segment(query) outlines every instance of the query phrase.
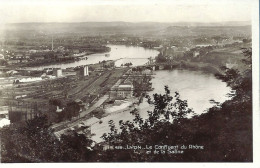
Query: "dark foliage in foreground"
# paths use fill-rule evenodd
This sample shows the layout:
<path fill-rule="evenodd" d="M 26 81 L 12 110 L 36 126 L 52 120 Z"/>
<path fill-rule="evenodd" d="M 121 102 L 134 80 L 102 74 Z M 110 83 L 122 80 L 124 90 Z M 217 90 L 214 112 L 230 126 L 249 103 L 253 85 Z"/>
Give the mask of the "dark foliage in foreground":
<path fill-rule="evenodd" d="M 134 120 L 125 122 L 120 121 L 120 129 L 117 130 L 113 121 L 110 122 L 111 133 L 103 136 L 106 143 L 115 148 L 106 150 L 97 146 L 91 147 L 92 141 L 82 136 L 72 132 L 71 135 L 62 136 L 60 140 L 56 139 L 49 128 L 46 116 L 37 117 L 23 125 L 19 125 L 13 124 L 0 130 L 1 142 L 1 162 L 100 162 L 175 162 L 193 162 L 197 161 L 204 162 L 213 162 L 217 161 L 230 162 L 247 162 L 252 161 L 252 85 L 251 56 L 251 49 L 243 49 L 244 53 L 246 57 L 244 61 L 248 66 L 248 70 L 241 72 L 231 69 L 226 69 L 226 74 L 216 76 L 224 81 L 236 92 L 233 98 L 225 102 L 221 105 L 217 105 L 204 114 L 190 118 L 186 117 L 193 112 L 188 108 L 187 101 L 181 100 L 177 92 L 174 97 L 171 96 L 168 87 L 165 87 L 165 95 L 154 94 L 153 99 L 147 96 L 148 102 L 154 106 L 154 110 L 148 112 L 148 118 L 144 119 L 139 116 L 137 111 L 133 111 Z M 181 154 L 165 153 L 153 154 L 155 145 L 167 145 L 171 146 L 178 145 L 186 145 L 188 148 Z M 147 154 L 147 150 L 130 150 L 116 148 L 120 146 L 125 147 L 130 145 L 152 146 L 151 153 Z M 189 149 L 189 145 L 194 145 L 203 146 L 203 149 Z"/>
<path fill-rule="evenodd" d="M 47 116 L 43 116 L 37 117 L 23 124 L 11 124 L 10 126 L 2 128 L 0 132 L 1 140 L 1 162 L 65 162 L 72 162 L 91 161 L 92 157 L 92 153 L 91 148 L 92 141 L 85 138 L 86 137 L 72 132 L 70 135 L 62 135 L 59 141 L 53 134 L 49 128 Z"/>
<path fill-rule="evenodd" d="M 231 100 L 224 102 L 221 106 L 217 105 L 204 114 L 187 119 L 185 115 L 191 112 L 187 107 L 187 102 L 180 100 L 176 92 L 176 99 L 175 103 L 171 104 L 172 97 L 169 95 L 169 91 L 167 87 L 165 89 L 166 93 L 163 95 L 156 95 L 155 93 L 153 103 L 149 97 L 148 102 L 154 104 L 154 112 L 149 112 L 149 118 L 144 121 L 137 113 L 133 122 L 120 122 L 120 131 L 116 130 L 112 121 L 110 122 L 111 134 L 103 136 L 107 143 L 113 146 L 139 145 L 144 146 L 153 146 L 153 150 L 150 154 L 146 154 L 146 150 L 122 150 L 114 149 L 105 151 L 101 156 L 103 161 L 125 161 L 134 162 L 144 161 L 153 162 L 186 161 L 191 162 L 195 161 L 206 162 L 225 161 L 230 162 L 243 161 L 247 162 L 252 161 L 252 81 L 251 58 L 251 49 L 242 49 L 246 58 L 243 61 L 248 65 L 248 69 L 244 73 L 233 69 L 226 69 L 225 74 L 215 75 L 224 81 L 236 92 Z M 184 145 L 188 147 L 183 154 L 174 154 L 164 153 L 154 154 L 154 150 L 155 145 L 166 145 L 170 146 L 179 145 Z M 189 149 L 189 145 L 194 145 L 203 146 L 203 150 Z M 172 109 L 172 106 L 177 107 L 177 111 Z M 170 121 L 169 116 L 174 119 Z"/>

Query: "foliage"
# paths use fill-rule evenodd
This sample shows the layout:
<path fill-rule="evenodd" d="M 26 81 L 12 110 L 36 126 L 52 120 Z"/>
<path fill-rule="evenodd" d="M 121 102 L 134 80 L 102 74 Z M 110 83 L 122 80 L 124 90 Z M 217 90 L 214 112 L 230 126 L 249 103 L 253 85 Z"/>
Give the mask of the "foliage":
<path fill-rule="evenodd" d="M 222 80 L 227 83 L 227 85 L 231 87 L 232 89 L 236 91 L 236 98 L 239 99 L 241 100 L 239 101 L 250 101 L 250 100 L 252 97 L 252 50 L 251 48 L 245 49 L 247 48 L 242 48 L 245 58 L 241 60 L 246 64 L 247 68 L 245 71 L 241 72 L 236 69 L 231 69 L 224 67 L 222 68 L 226 71 L 225 72 L 224 74 L 216 74 L 216 77 Z"/>
<path fill-rule="evenodd" d="M 7 61 L 6 60 L 2 60 L 1 58 L 0 62 L 0 66 L 3 66 L 8 65 Z"/>
<path fill-rule="evenodd" d="M 172 125 L 175 129 L 180 127 L 182 123 L 187 120 L 187 115 L 194 112 L 188 108 L 187 100 L 181 100 L 179 93 L 175 92 L 174 98 L 170 95 L 170 91 L 166 85 L 165 87 L 165 95 L 157 94 L 153 94 L 153 100 L 147 95 L 148 103 L 154 106 L 154 111 L 148 111 L 148 118 L 146 119 L 141 118 L 137 111 L 135 110 L 131 112 L 135 117 L 133 121 L 129 121 L 123 122 L 122 119 L 119 123 L 120 127 L 120 131 L 119 132 L 115 126 L 115 123 L 111 120 L 109 124 L 111 132 L 107 135 L 108 134 L 103 134 L 103 138 L 109 145 L 124 146 L 127 144 L 135 145 L 142 144 L 148 145 L 167 144 L 170 136 L 173 132 L 169 129 Z M 124 155 L 126 154 L 130 156 L 127 161 L 148 161 L 152 161 L 149 155 L 145 155 L 141 152 L 137 153 L 123 151 Z M 114 161 L 125 161 L 127 160 L 118 160 L 119 155 L 121 156 L 122 150 L 116 156 Z M 171 101 L 175 98 L 175 102 Z M 108 151 L 109 154 L 112 151 Z"/>
<path fill-rule="evenodd" d="M 93 155 L 94 157 L 95 155 L 91 147 L 92 141 L 84 136 L 73 132 L 69 135 L 62 135 L 59 141 L 54 135 L 53 132 L 49 127 L 48 120 L 47 116 L 40 116 L 21 124 L 12 124 L 3 128 L 0 130 L 1 140 L 1 162 L 52 162 L 64 162 L 87 161 L 91 161 Z"/>
<path fill-rule="evenodd" d="M 64 114 L 64 118 L 67 119 L 69 119 L 70 121 L 71 118 L 79 115 L 80 107 L 78 104 L 79 103 L 74 102 L 70 102 L 70 104 L 69 102 L 62 113 Z"/>
<path fill-rule="evenodd" d="M 180 99 L 178 93 L 175 93 L 176 100 L 175 103 L 170 103 L 172 98 L 167 87 L 165 88 L 166 94 L 162 95 L 155 94 L 153 102 L 148 96 L 148 102 L 154 105 L 154 110 L 148 112 L 148 119 L 144 119 L 139 116 L 138 112 L 134 111 L 135 117 L 134 121 L 119 122 L 120 127 L 119 130 L 115 127 L 115 123 L 112 121 L 109 122 L 111 132 L 107 135 L 103 135 L 104 140 L 111 146 L 120 146 L 124 147 L 133 145 L 138 146 L 153 146 L 153 149 L 150 154 L 145 153 L 145 150 L 126 150 L 110 149 L 102 153 L 101 160 L 108 161 L 146 161 L 150 162 L 189 161 L 231 161 L 236 162 L 247 161 L 252 161 L 252 78 L 250 48 L 244 51 L 245 58 L 244 62 L 248 65 L 248 69 L 243 72 L 232 69 L 227 69 L 224 75 L 216 75 L 237 92 L 232 99 L 216 106 L 210 108 L 208 112 L 188 119 L 185 117 L 191 112 L 187 107 L 187 102 Z M 174 154 L 164 153 L 154 154 L 154 145 L 182 145 L 201 145 L 205 148 L 202 150 L 193 150 L 188 148 L 183 154 Z M 175 106 L 175 110 L 171 109 Z"/>
<path fill-rule="evenodd" d="M 50 110 L 50 115 L 49 119 L 51 119 L 51 121 L 58 122 L 67 120 L 71 120 L 73 116 L 74 117 L 77 117 L 79 115 L 80 107 L 78 103 L 74 102 L 69 102 L 62 111 L 58 113 L 56 112 L 56 108 L 57 106 L 62 107 L 64 103 L 60 100 L 56 99 L 53 99 L 49 101 L 50 103 L 50 105 L 55 105 L 53 106 L 49 106 L 52 107 L 48 110 Z"/>
<path fill-rule="evenodd" d="M 115 149 L 104 150 L 98 145 L 92 148 L 92 141 L 82 135 L 72 132 L 68 135 L 62 135 L 59 141 L 53 134 L 53 130 L 49 129 L 48 118 L 45 116 L 41 116 L 20 125 L 14 124 L 5 127 L 0 130 L 1 142 L 1 162 L 86 162 L 91 161 L 114 162 L 118 162 L 122 161 L 127 162 L 170 162 L 174 161 L 179 162 L 214 162 L 218 161 L 227 162 L 252 162 L 253 155 L 252 134 L 252 86 L 251 49 L 243 49 L 245 57 L 244 62 L 249 68 L 243 72 L 232 69 L 226 69 L 225 74 L 219 74 L 216 76 L 226 82 L 236 93 L 232 99 L 211 108 L 206 113 L 188 118 L 187 116 L 193 113 L 188 107 L 187 101 L 181 99 L 179 93 L 175 92 L 174 98 L 171 96 L 169 88 L 165 86 L 165 94 L 154 94 L 153 99 L 147 96 L 148 103 L 154 107 L 153 111 L 148 111 L 148 117 L 145 119 L 141 117 L 136 109 L 131 112 L 135 117 L 132 121 L 120 121 L 118 129 L 113 121 L 109 121 L 110 133 L 103 135 L 104 142 Z M 187 145 L 199 145 L 203 146 L 203 150 L 196 150 L 188 148 L 181 154 L 160 153 L 155 154 L 154 145 Z M 143 148 L 139 150 L 121 149 L 116 149 L 117 146 L 126 147 L 126 145 L 133 146 L 152 146 L 151 153 L 147 154 L 147 150 Z M 66 111 L 73 110 L 75 104 L 72 104 Z M 77 114 L 73 111 L 72 114 Z"/>
<path fill-rule="evenodd" d="M 147 76 L 148 75 L 143 75 L 142 79 L 134 79 L 133 83 L 134 89 L 134 95 L 137 97 L 139 97 L 145 93 L 145 92 L 150 90 L 151 88 L 151 82 L 150 84 L 151 77 Z"/>
<path fill-rule="evenodd" d="M 16 124 L 12 124 L 8 127 L 1 128 L 1 146 L 2 162 L 33 162 L 50 161 L 54 161 L 59 155 L 56 144 L 57 140 L 50 133 L 49 127 L 46 116 L 41 116 L 29 121 L 24 124 L 20 125 Z"/>
<path fill-rule="evenodd" d="M 50 99 L 49 102 L 50 105 L 59 106 L 61 106 L 63 104 L 62 100 L 58 99 Z"/>
<path fill-rule="evenodd" d="M 156 62 L 161 63 L 168 61 L 167 60 L 165 56 L 162 56 L 164 55 L 160 52 L 156 58 Z"/>
<path fill-rule="evenodd" d="M 131 62 L 129 63 L 125 63 L 124 66 L 129 67 L 133 65 Z"/>

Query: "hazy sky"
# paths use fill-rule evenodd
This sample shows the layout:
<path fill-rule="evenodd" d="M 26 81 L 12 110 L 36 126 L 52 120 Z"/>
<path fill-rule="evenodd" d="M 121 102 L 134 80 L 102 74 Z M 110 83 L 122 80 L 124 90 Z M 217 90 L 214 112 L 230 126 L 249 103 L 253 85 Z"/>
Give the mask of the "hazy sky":
<path fill-rule="evenodd" d="M 76 22 L 99 21 L 119 21 L 140 22 L 144 21 L 167 22 L 210 22 L 233 21 L 251 21 L 251 2 L 255 0 L 205 0 L 201 1 L 195 0 L 184 0 L 167 1 L 169 0 L 161 1 L 154 0 L 146 1 L 133 1 L 125 0 L 121 1 L 109 0 L 98 0 L 94 1 L 84 0 L 62 0 L 64 1 L 56 0 L 33 0 L 29 1 L 21 0 L 0 0 L 0 23 L 29 22 Z"/>

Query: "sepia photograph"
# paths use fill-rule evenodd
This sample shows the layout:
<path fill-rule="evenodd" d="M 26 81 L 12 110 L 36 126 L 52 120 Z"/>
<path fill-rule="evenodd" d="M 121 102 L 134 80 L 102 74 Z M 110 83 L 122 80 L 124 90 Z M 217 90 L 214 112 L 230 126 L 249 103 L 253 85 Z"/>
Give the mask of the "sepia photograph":
<path fill-rule="evenodd" d="M 9 0 L 1 0 L 0 6 L 0 165 L 16 163 L 145 163 L 189 163 L 193 162 L 204 163 L 254 163 L 259 145 L 259 39 L 258 0 L 240 0 L 162 1 L 154 0 L 150 1 L 82 0 L 77 1 L 67 0 Z"/>

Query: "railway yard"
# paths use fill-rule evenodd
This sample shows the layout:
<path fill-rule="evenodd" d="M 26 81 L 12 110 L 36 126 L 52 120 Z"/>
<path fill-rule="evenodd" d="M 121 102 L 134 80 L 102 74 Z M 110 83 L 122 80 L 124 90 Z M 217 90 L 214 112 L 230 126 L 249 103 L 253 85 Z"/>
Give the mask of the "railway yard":
<path fill-rule="evenodd" d="M 1 104 L 5 106 L 9 106 L 10 111 L 24 112 L 29 113 L 30 118 L 34 116 L 32 113 L 44 113 L 48 112 L 50 107 L 49 102 L 51 99 L 55 99 L 62 100 L 64 104 L 78 100 L 82 100 L 85 104 L 89 104 L 90 106 L 100 97 L 106 94 L 115 83 L 130 69 L 126 67 L 124 68 L 109 68 L 103 69 L 96 71 L 90 71 L 89 76 L 83 76 L 76 70 L 76 75 L 67 75 L 50 79 L 46 79 L 38 81 L 22 83 L 16 83 L 12 85 L 14 86 L 2 88 Z M 93 65 L 93 69 L 98 67 L 98 65 Z"/>

